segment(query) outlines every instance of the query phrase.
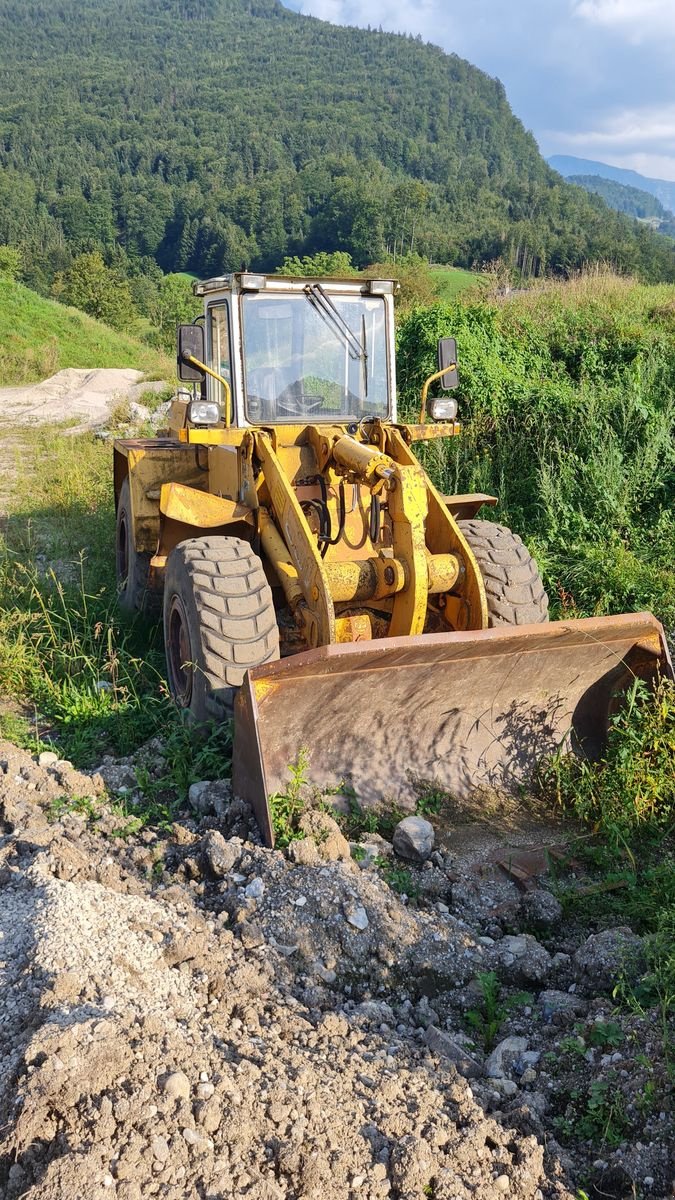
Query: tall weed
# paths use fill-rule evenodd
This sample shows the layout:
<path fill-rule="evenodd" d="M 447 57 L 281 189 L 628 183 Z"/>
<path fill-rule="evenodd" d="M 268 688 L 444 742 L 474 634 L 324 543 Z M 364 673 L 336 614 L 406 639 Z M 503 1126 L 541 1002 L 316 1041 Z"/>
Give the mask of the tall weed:
<path fill-rule="evenodd" d="M 398 337 L 402 412 L 408 419 L 416 414 L 423 379 L 435 369 L 436 338 L 450 334 L 457 336 L 460 362 L 459 408 L 464 430 L 459 438 L 420 447 L 419 453 L 441 489 L 448 492 L 483 491 L 499 495 L 497 516 L 527 539 L 540 561 L 557 616 L 565 609 L 588 615 L 651 607 L 667 624 L 675 622 L 675 329 L 670 314 L 675 295 L 673 287 L 646 287 L 608 275 L 594 275 L 563 285 L 550 285 L 496 303 L 474 297 L 415 311 L 401 322 Z"/>

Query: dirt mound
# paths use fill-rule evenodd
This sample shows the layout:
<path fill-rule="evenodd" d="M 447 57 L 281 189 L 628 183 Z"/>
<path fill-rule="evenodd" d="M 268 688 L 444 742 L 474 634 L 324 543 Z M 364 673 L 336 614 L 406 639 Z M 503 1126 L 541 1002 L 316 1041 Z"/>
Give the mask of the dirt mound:
<path fill-rule="evenodd" d="M 500 1200 L 572 1200 L 575 1165 L 542 1122 L 554 1088 L 543 1062 L 575 1020 L 595 1003 L 586 959 L 551 955 L 529 934 L 497 937 L 488 881 L 484 909 L 469 922 L 452 911 L 453 865 L 445 855 L 413 872 L 420 898 L 415 906 L 387 885 L 374 867 L 345 856 L 341 835 L 323 821 L 325 836 L 295 855 L 303 862 L 243 839 L 247 814 L 235 800 L 227 807 L 225 785 L 200 785 L 201 814 L 185 813 L 172 830 L 120 837 L 120 816 L 101 799 L 102 775 L 84 776 L 57 762 L 41 767 L 25 752 L 0 744 L 0 1132 L 0 1194 L 8 1200 L 75 1200 L 100 1198 L 186 1200 L 323 1200 L 328 1194 L 338 1200 Z M 477 977 L 492 967 L 504 982 L 529 976 L 544 992 L 502 1025 L 501 1041 L 490 1056 L 468 1036 L 460 1014 L 478 1004 Z M 667 1131 L 638 1166 L 653 1175 L 650 1197 L 666 1196 Z M 209 786 L 221 807 L 220 819 L 205 811 Z M 111 764 L 103 768 L 108 786 L 114 786 Z M 635 1171 L 637 1163 L 624 1153 L 624 1168 Z M 118 768 L 128 782 L 130 764 Z"/>
<path fill-rule="evenodd" d="M 53 424 L 76 419 L 80 430 L 105 424 L 114 406 L 123 400 L 137 401 L 144 391 L 164 389 L 164 383 L 142 383 L 142 373 L 136 370 L 111 368 L 93 369 L 66 368 L 40 383 L 18 387 L 0 389 L 0 417 L 3 423 L 16 425 L 27 424 Z"/>

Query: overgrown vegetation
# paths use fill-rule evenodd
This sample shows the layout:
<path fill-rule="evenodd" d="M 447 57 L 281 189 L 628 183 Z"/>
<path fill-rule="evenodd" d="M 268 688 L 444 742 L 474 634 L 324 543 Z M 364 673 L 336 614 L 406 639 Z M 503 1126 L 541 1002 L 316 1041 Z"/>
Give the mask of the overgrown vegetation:
<path fill-rule="evenodd" d="M 537 558 L 553 604 L 552 615 L 589 615 L 648 609 L 671 628 L 675 623 L 675 292 L 670 287 L 644 287 L 608 274 L 588 275 L 566 285 L 550 285 L 507 299 L 487 301 L 469 295 L 464 301 L 417 309 L 400 324 L 398 368 L 403 413 L 415 415 L 423 379 L 435 369 L 437 337 L 451 334 L 457 337 L 460 368 L 459 411 L 464 433 L 450 443 L 424 446 L 420 454 L 443 492 L 483 491 L 500 496 L 494 517 L 523 535 Z"/>

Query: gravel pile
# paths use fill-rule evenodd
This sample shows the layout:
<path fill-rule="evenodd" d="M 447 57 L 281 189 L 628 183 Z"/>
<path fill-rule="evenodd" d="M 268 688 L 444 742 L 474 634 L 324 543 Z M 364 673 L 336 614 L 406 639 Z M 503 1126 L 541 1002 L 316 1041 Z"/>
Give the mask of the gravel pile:
<path fill-rule="evenodd" d="M 82 776 L 57 761 L 39 765 L 26 753 L 2 743 L 0 756 L 0 1195 L 7 1200 L 146 1200 L 230 1200 L 424 1200 L 573 1199 L 582 1185 L 590 1195 L 670 1197 L 669 1122 L 665 1098 L 641 1118 L 642 1137 L 599 1153 L 594 1145 L 572 1151 L 555 1135 L 568 1080 L 560 1040 L 610 1020 L 612 1005 L 606 986 L 619 960 L 639 965 L 640 941 L 625 929 L 574 945 L 555 926 L 560 914 L 543 899 L 537 911 L 549 920 L 547 935 L 506 930 L 498 912 L 524 910 L 516 886 L 490 874 L 465 873 L 450 853 L 427 848 L 424 861 L 408 867 L 417 897 L 414 901 L 389 887 L 380 868 L 392 848 L 375 841 L 355 859 L 335 823 L 321 814 L 308 814 L 307 837 L 285 852 L 264 850 L 246 837 L 248 815 L 221 783 L 196 789 L 199 807 L 164 834 L 146 830 L 131 838 L 115 837 L 120 818 L 106 806 L 102 775 Z M 625 1046 L 608 1054 L 589 1035 L 569 1066 L 576 1079 L 622 1079 L 636 1099 L 636 1076 Z M 506 1011 L 490 1046 L 466 1018 L 485 1001 L 479 975 L 494 971 L 504 998 L 525 987 L 529 993 Z M 650 1044 L 641 1026 L 627 1024 L 645 1052 Z M 111 787 L 111 763 L 102 771 Z"/>

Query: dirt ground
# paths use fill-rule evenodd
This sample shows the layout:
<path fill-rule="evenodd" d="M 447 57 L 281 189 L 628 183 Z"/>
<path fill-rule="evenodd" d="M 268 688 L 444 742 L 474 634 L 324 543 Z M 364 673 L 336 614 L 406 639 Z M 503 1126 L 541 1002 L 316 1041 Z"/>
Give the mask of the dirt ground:
<path fill-rule="evenodd" d="M 161 779 L 164 747 L 157 739 L 132 760 L 105 760 L 91 776 L 0 744 L 0 1195 L 7 1200 L 162 1199 L 169 1200 L 386 1200 L 500 1200 L 574 1200 L 576 1196 L 666 1198 L 672 1195 L 672 1125 L 665 1070 L 660 1060 L 655 1015 L 613 1017 L 612 987 L 618 971 L 639 959 L 642 942 L 626 929 L 593 935 L 565 928 L 559 906 L 542 879 L 523 893 L 488 838 L 468 855 L 453 852 L 451 837 L 420 866 L 398 862 L 390 845 L 373 834 L 355 860 L 336 823 L 320 812 L 309 821 L 310 834 L 284 852 L 260 848 L 247 809 L 231 797 L 228 781 L 199 784 L 171 829 L 126 835 L 108 797 L 132 791 L 139 768 Z M 492 1037 L 467 1014 L 484 1012 L 482 980 L 489 971 L 498 979 L 503 1013 Z M 617 1138 L 606 1139 L 586 1099 L 621 1096 Z M 406 867 L 410 897 L 386 882 L 385 862 Z M 571 1136 L 576 1107 L 590 1121 L 588 1139 Z"/>
<path fill-rule="evenodd" d="M 56 424 L 67 421 L 75 422 L 78 431 L 103 425 L 107 421 L 114 406 L 124 400 L 137 402 L 144 391 L 164 389 L 164 383 L 144 383 L 142 373 L 136 370 L 111 368 L 89 369 L 66 368 L 40 383 L 0 389 L 0 422 L 4 425 Z"/>

